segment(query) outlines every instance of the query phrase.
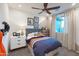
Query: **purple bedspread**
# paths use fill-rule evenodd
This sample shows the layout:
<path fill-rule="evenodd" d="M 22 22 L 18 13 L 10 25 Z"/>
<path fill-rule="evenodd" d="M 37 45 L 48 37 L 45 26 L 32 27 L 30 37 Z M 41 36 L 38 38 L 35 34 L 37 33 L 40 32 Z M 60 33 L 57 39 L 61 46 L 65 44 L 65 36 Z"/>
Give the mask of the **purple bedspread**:
<path fill-rule="evenodd" d="M 62 46 L 60 42 L 54 38 L 50 38 L 52 37 L 49 38 L 45 40 L 37 41 L 33 46 L 33 51 L 35 56 L 43 56 L 47 53 L 56 49 L 57 49 L 57 48 Z"/>

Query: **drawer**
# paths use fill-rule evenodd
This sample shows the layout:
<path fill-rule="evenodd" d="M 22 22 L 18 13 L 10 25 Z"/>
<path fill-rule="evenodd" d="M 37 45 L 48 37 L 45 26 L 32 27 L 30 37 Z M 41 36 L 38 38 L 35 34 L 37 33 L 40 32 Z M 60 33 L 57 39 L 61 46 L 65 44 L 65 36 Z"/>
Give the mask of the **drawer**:
<path fill-rule="evenodd" d="M 27 43 L 15 42 L 17 43 L 12 43 L 10 47 L 11 47 L 11 51 L 13 49 L 19 48 L 27 45 L 25 44 Z"/>
<path fill-rule="evenodd" d="M 14 42 L 16 42 L 22 40 L 20 38 L 18 39 L 17 37 L 16 39 L 12 39 L 9 41 Z"/>
<path fill-rule="evenodd" d="M 13 40 L 11 40 L 10 43 L 15 45 L 15 44 L 19 43 L 26 44 L 26 41 L 22 39 L 16 39 L 18 40 L 15 39 Z"/>
<path fill-rule="evenodd" d="M 22 43 L 27 42 L 25 40 L 19 39 L 15 41 L 18 42 Z"/>
<path fill-rule="evenodd" d="M 25 46 L 26 46 L 26 42 L 24 38 L 22 37 L 18 38 L 12 39 L 10 41 L 10 47 L 11 51 L 13 49 L 19 48 Z"/>
<path fill-rule="evenodd" d="M 18 42 L 23 41 L 19 39 L 19 40 L 16 41 Z"/>
<path fill-rule="evenodd" d="M 26 46 L 26 44 L 24 43 L 17 43 L 17 46 L 20 47 Z"/>

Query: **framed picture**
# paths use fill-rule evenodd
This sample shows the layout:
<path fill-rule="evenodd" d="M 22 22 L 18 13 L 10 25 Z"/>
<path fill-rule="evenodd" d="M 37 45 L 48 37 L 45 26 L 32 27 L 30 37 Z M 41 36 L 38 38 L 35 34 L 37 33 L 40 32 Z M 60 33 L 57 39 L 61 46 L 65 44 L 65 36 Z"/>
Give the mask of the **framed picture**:
<path fill-rule="evenodd" d="M 29 26 L 33 26 L 33 24 L 34 18 L 32 18 L 28 17 L 27 20 L 27 25 Z"/>
<path fill-rule="evenodd" d="M 35 15 L 34 20 L 34 28 L 37 29 L 39 28 L 39 17 L 36 17 Z"/>
<path fill-rule="evenodd" d="M 40 23 L 39 22 L 39 17 L 34 16 L 36 17 L 34 17 L 34 22 Z"/>

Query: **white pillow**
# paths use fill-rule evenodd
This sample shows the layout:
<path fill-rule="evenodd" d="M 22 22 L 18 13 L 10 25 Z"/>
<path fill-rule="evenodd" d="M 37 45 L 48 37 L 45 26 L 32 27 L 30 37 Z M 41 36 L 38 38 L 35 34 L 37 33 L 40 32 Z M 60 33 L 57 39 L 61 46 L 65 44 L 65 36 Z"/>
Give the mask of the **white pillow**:
<path fill-rule="evenodd" d="M 29 33 L 27 37 L 27 40 L 33 37 L 38 37 L 34 35 L 38 33 L 39 32 L 32 32 L 34 33 Z"/>

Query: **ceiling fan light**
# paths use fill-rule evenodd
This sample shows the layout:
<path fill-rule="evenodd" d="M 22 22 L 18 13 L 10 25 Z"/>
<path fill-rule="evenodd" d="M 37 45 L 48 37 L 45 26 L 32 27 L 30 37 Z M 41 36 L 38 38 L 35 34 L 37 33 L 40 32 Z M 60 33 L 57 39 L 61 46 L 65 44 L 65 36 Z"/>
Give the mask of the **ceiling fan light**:
<path fill-rule="evenodd" d="M 17 6 L 20 8 L 23 6 L 20 4 Z"/>
<path fill-rule="evenodd" d="M 72 3 L 72 6 L 76 5 L 76 3 Z"/>

